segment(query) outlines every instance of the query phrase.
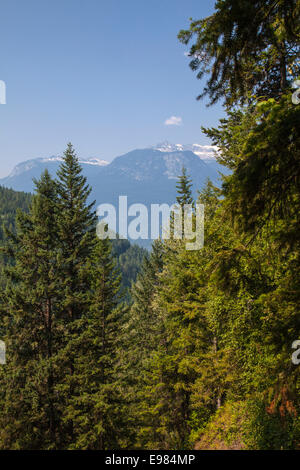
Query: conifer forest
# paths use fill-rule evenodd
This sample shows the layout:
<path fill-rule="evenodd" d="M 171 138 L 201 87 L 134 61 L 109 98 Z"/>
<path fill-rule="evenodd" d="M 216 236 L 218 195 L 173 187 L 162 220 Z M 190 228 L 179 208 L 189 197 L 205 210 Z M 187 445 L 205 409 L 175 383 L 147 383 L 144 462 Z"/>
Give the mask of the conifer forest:
<path fill-rule="evenodd" d="M 68 143 L 55 177 L 46 170 L 34 181 L 35 189 L 33 194 L 0 187 L 0 239 L 1 253 L 0 338 L 6 345 L 6 362 L 0 365 L 0 450 L 300 450 L 300 55 L 300 0 L 217 0 L 212 15 L 190 20 L 189 28 L 178 31 L 178 42 L 188 47 L 189 72 L 198 87 L 198 107 L 205 99 L 209 107 L 222 106 L 224 114 L 215 127 L 202 126 L 202 132 L 217 149 L 215 160 L 226 169 L 218 186 L 208 178 L 203 188 L 194 187 L 194 176 L 184 166 L 175 183 L 177 194 L 176 206 L 191 205 L 194 224 L 197 204 L 204 204 L 204 243 L 202 249 L 186 250 L 186 239 L 175 238 L 173 230 L 169 239 L 157 238 L 149 250 L 123 239 L 99 238 L 96 233 L 97 216 L 91 187 L 83 173 L 76 146 Z"/>

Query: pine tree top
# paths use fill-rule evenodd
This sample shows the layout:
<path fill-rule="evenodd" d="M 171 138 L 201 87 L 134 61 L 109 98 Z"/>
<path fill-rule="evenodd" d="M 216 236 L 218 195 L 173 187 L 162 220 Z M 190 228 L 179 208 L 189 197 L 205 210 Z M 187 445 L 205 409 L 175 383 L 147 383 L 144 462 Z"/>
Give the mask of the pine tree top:
<path fill-rule="evenodd" d="M 179 178 L 179 180 L 176 186 L 177 190 L 177 194 L 178 194 L 176 199 L 178 204 L 182 207 L 186 204 L 192 204 L 193 202 L 192 192 L 191 187 L 192 189 L 192 183 L 190 178 L 187 174 L 186 168 L 182 166 L 182 173 Z"/>

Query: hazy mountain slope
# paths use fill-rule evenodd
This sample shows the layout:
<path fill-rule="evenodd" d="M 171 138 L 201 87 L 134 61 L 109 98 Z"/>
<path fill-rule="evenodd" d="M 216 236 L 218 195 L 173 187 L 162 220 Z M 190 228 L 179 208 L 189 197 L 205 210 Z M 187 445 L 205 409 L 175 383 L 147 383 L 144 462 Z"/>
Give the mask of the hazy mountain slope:
<path fill-rule="evenodd" d="M 165 143 L 153 148 L 135 150 L 115 158 L 110 164 L 102 160 L 93 159 L 89 160 L 81 160 L 83 171 L 93 189 L 93 198 L 99 203 L 104 202 L 116 204 L 120 195 L 128 195 L 128 203 L 139 202 L 146 204 L 162 202 L 170 203 L 174 202 L 176 195 L 176 179 L 181 172 L 182 166 L 186 167 L 193 180 L 194 190 L 196 195 L 196 189 L 200 189 L 208 177 L 217 185 L 219 176 L 218 171 L 227 171 L 217 163 L 209 146 L 200 146 L 196 144 L 189 146 L 174 145 Z M 33 192 L 34 187 L 33 178 L 38 178 L 46 168 L 54 176 L 61 162 L 61 157 L 53 157 L 29 160 L 16 166 L 8 177 L 0 179 L 0 185 L 19 191 Z M 185 148 L 194 149 L 194 153 L 190 150 Z"/>
<path fill-rule="evenodd" d="M 28 160 L 17 165 L 7 177 L 0 179 L 0 185 L 13 189 L 17 191 L 33 192 L 34 188 L 33 178 L 39 178 L 42 172 L 47 168 L 51 175 L 55 175 L 61 163 L 62 159 L 61 157 L 53 156 L 46 158 L 40 158 Z M 88 160 L 81 160 L 80 162 L 83 168 L 84 174 L 88 179 L 95 171 L 96 168 L 109 164 L 105 160 L 90 159 Z"/>
<path fill-rule="evenodd" d="M 117 203 L 119 195 L 127 195 L 129 204 L 139 202 L 146 204 L 165 202 L 170 204 L 174 202 L 176 197 L 176 181 L 184 165 L 193 180 L 193 186 L 196 195 L 196 189 L 200 189 L 204 185 L 207 178 L 209 178 L 216 183 L 219 177 L 218 170 L 222 168 L 215 161 L 208 163 L 196 156 L 193 152 L 189 151 L 162 152 L 155 149 L 142 149 L 140 150 L 135 150 L 114 159 L 113 162 L 105 167 L 98 169 L 89 181 L 93 188 L 94 198 L 99 202 Z"/>

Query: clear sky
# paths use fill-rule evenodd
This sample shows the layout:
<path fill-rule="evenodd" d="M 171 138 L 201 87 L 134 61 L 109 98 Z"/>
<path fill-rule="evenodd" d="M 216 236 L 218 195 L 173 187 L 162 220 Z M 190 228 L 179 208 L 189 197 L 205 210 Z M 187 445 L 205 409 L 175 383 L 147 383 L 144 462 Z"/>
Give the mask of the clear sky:
<path fill-rule="evenodd" d="M 84 158 L 97 157 L 111 161 L 114 157 L 135 148 L 141 148 L 166 140 L 175 143 L 210 143 L 201 133 L 200 125 L 215 125 L 222 114 L 221 106 L 207 108 L 204 102 L 195 101 L 202 85 L 188 66 L 189 61 L 183 53 L 189 49 L 177 41 L 177 35 L 180 29 L 188 28 L 190 16 L 196 19 L 209 15 L 213 10 L 214 0 L 1 0 L 1 27 L 0 32 L 1 54 L 0 79 L 6 82 L 6 105 L 0 104 L 0 176 L 6 176 L 16 163 L 32 158 L 61 154 L 69 140 L 73 143 L 79 155 Z"/>

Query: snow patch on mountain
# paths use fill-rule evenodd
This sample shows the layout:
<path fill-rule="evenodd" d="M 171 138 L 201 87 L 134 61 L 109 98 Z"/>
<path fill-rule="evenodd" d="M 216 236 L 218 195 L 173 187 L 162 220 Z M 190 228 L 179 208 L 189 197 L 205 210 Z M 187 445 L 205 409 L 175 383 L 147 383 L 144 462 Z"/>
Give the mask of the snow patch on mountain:
<path fill-rule="evenodd" d="M 203 145 L 195 143 L 193 144 L 172 144 L 167 141 L 163 142 L 151 147 L 152 148 L 159 151 L 169 153 L 179 151 L 191 151 L 203 160 L 216 160 L 216 154 L 218 150 L 218 146 L 207 145 Z"/>
<path fill-rule="evenodd" d="M 89 158 L 91 159 L 79 160 L 79 163 L 92 165 L 101 166 L 105 166 L 109 164 L 109 162 L 108 161 L 96 158 Z"/>
<path fill-rule="evenodd" d="M 91 158 L 87 159 L 79 159 L 79 163 L 84 164 L 100 166 L 104 166 L 109 164 L 110 163 L 105 160 L 104 160 L 96 158 Z M 63 161 L 63 157 L 59 156 L 53 156 L 46 158 L 36 159 L 37 161 L 44 162 L 61 162 Z"/>
<path fill-rule="evenodd" d="M 62 162 L 63 158 L 60 156 L 49 156 L 51 157 L 33 159 L 22 162 L 17 165 L 11 172 L 8 176 L 8 178 L 12 178 L 30 170 L 40 165 L 40 164 L 51 163 L 57 164 Z M 79 159 L 79 163 L 83 165 L 92 165 L 101 167 L 109 164 L 110 163 L 102 159 L 94 158 L 87 159 Z"/>

